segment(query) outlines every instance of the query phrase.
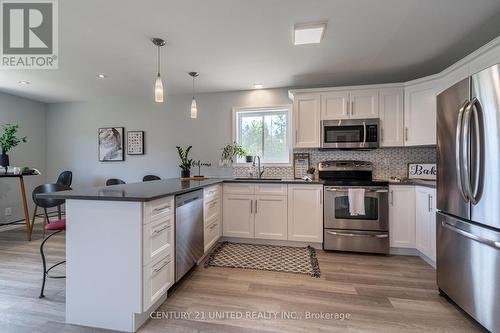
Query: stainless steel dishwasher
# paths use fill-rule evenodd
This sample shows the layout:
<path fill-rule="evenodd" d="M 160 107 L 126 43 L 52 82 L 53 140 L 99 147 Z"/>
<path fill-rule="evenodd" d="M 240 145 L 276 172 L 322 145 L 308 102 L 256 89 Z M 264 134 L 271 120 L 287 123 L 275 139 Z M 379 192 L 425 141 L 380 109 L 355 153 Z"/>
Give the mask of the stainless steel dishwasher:
<path fill-rule="evenodd" d="M 204 249 L 203 228 L 203 190 L 197 190 L 176 196 L 175 201 L 176 210 L 175 223 L 175 282 L 177 282 L 196 264 L 203 254 Z"/>

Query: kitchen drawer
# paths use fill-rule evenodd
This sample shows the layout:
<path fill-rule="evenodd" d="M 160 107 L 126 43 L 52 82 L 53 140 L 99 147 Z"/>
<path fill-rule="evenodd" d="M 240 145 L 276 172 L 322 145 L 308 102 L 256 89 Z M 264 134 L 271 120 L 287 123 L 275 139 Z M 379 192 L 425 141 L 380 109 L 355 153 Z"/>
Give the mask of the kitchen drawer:
<path fill-rule="evenodd" d="M 206 203 L 218 198 L 220 198 L 221 190 L 221 185 L 215 185 L 213 186 L 205 187 L 204 190 L 204 202 Z"/>
<path fill-rule="evenodd" d="M 323 246 L 324 250 L 329 250 L 352 251 L 357 252 L 380 253 L 385 254 L 389 253 L 389 237 L 388 232 L 376 231 L 359 231 L 351 230 L 329 229 L 324 229 L 324 241 Z"/>
<path fill-rule="evenodd" d="M 170 255 L 173 251 L 173 235 L 174 217 L 171 215 L 164 219 L 156 219 L 149 223 L 143 226 L 143 266 L 165 255 Z"/>
<path fill-rule="evenodd" d="M 223 193 L 226 194 L 254 194 L 255 186 L 254 184 L 242 183 L 228 183 L 223 185 Z"/>
<path fill-rule="evenodd" d="M 220 216 L 216 216 L 216 217 L 210 220 L 209 221 L 205 227 L 204 232 L 204 252 L 206 253 L 219 238 L 221 226 L 220 220 Z"/>
<path fill-rule="evenodd" d="M 171 256 L 167 255 L 145 266 L 143 270 L 143 312 L 147 311 L 150 307 L 166 293 L 169 287 L 173 284 L 174 278 L 174 264 Z"/>
<path fill-rule="evenodd" d="M 144 224 L 150 223 L 154 219 L 161 219 L 173 215 L 175 210 L 174 203 L 174 196 L 169 196 L 171 197 L 162 198 L 149 202 L 145 203 L 144 210 Z"/>
<path fill-rule="evenodd" d="M 277 195 L 287 195 L 287 185 L 285 184 L 255 184 L 255 194 Z"/>
<path fill-rule="evenodd" d="M 204 217 L 205 225 L 208 224 L 208 220 L 209 221 L 215 217 L 220 215 L 221 209 L 221 200 L 218 198 L 215 199 L 209 202 L 205 202 L 204 205 Z"/>

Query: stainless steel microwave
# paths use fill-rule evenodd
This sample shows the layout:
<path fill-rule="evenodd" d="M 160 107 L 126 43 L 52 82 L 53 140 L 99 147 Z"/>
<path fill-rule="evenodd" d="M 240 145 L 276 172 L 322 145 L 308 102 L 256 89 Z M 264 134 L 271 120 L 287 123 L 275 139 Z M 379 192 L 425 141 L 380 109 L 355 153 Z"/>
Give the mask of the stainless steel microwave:
<path fill-rule="evenodd" d="M 350 119 L 346 120 L 323 120 L 321 123 L 321 148 L 326 149 L 373 149 L 379 147 L 379 132 L 380 130 L 379 119 Z"/>

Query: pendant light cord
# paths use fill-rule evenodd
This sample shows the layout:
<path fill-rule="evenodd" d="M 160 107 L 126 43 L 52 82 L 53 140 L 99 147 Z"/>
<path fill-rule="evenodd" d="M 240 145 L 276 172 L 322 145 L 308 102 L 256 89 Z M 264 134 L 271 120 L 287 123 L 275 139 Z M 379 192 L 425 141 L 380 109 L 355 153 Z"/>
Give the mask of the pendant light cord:
<path fill-rule="evenodd" d="M 158 70 L 157 74 L 160 75 L 160 46 L 158 46 L 157 49 L 157 54 L 158 52 L 157 59 L 157 72 Z"/>
<path fill-rule="evenodd" d="M 195 81 L 194 83 L 195 79 L 195 76 L 193 76 L 192 79 L 192 86 L 193 98 L 194 100 L 195 90 Z"/>

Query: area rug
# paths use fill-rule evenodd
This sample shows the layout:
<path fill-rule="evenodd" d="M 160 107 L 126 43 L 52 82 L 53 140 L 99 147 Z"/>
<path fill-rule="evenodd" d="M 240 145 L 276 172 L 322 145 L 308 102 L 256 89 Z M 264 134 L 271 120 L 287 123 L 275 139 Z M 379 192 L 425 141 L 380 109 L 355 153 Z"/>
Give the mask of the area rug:
<path fill-rule="evenodd" d="M 320 270 L 315 249 L 311 247 L 297 247 L 265 245 L 234 243 L 225 241 L 219 244 L 210 255 L 204 266 L 206 267 L 211 266 L 237 268 L 295 273 L 304 274 L 319 278 L 320 276 Z"/>

